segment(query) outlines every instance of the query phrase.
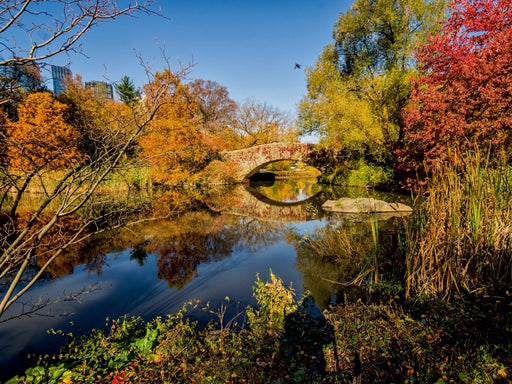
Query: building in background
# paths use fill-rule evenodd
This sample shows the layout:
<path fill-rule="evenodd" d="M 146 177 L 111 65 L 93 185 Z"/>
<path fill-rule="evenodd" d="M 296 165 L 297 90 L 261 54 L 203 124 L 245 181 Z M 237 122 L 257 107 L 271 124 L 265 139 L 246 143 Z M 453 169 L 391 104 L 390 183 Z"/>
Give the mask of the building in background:
<path fill-rule="evenodd" d="M 72 73 L 70 69 L 66 67 L 51 65 L 51 69 L 53 82 L 54 95 L 59 95 L 65 91 L 65 87 L 64 83 L 65 79 L 71 77 Z"/>
<path fill-rule="evenodd" d="M 113 95 L 113 88 L 112 84 L 102 81 L 88 81 L 90 82 L 85 82 L 85 87 L 92 90 L 95 96 L 95 97 L 103 99 L 113 100 L 114 96 Z"/>

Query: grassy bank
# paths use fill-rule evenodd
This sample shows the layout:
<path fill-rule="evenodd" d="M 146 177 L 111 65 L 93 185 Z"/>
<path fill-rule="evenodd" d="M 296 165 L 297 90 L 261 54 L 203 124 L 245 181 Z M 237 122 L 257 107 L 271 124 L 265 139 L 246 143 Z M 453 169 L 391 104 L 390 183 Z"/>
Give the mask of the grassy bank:
<path fill-rule="evenodd" d="M 255 290 L 258 308 L 249 308 L 233 320 L 224 318 L 225 307 L 233 304 L 227 298 L 222 307 L 215 309 L 197 303 L 191 303 L 177 314 L 145 323 L 139 318 L 125 318 L 108 321 L 104 330 L 94 330 L 87 336 L 64 335 L 69 341 L 58 356 L 42 357 L 35 366 L 7 383 L 283 383 L 337 383 L 366 382 L 477 383 L 508 382 L 512 374 L 509 368 L 512 361 L 511 337 L 512 315 L 510 309 L 510 299 L 477 299 L 448 304 L 441 302 L 407 302 L 400 306 L 393 304 L 365 304 L 361 302 L 341 304 L 323 313 L 311 313 L 307 298 L 297 301 L 291 288 L 284 287 L 281 280 L 272 276 L 272 282 L 256 281 Z M 199 327 L 184 317 L 194 307 L 213 313 L 213 320 L 205 327 Z M 493 322 L 486 321 L 490 310 L 493 314 Z"/>
<path fill-rule="evenodd" d="M 152 185 L 148 167 L 134 167 L 126 169 L 114 171 L 108 174 L 106 179 L 98 186 L 97 193 L 102 194 L 124 192 L 148 188 Z M 70 170 L 51 170 L 41 174 L 41 177 L 33 178 L 30 182 L 27 188 L 27 192 L 35 195 L 48 193 L 48 191 L 52 191 Z"/>
<path fill-rule="evenodd" d="M 452 293 L 479 292 L 498 293 L 506 291 L 512 282 L 512 208 L 512 168 L 507 164 L 505 157 L 492 163 L 489 159 L 477 152 L 461 154 L 456 152 L 451 154 L 449 162 L 437 164 L 431 171 L 425 198 L 415 208 L 414 220 L 409 225 L 406 241 L 408 272 L 407 288 L 410 298 L 417 295 L 444 296 Z"/>

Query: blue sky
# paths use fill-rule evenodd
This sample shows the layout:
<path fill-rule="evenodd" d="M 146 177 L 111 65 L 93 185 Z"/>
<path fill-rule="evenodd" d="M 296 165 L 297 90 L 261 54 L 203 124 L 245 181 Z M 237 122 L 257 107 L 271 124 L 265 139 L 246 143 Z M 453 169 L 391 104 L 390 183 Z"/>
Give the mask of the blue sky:
<path fill-rule="evenodd" d="M 338 0 L 271 0 L 265 1 L 221 0 L 192 0 L 166 1 L 160 0 L 157 5 L 168 19 L 151 16 L 126 17 L 96 26 L 82 40 L 83 50 L 87 57 L 72 54 L 70 68 L 74 74 L 80 73 L 84 81 L 95 80 L 105 80 L 105 76 L 112 81 L 117 81 L 125 74 L 130 76 L 138 86 L 144 85 L 145 75 L 134 52 L 140 53 L 157 70 L 164 68 L 164 63 L 160 58 L 158 44 L 166 46 L 166 54 L 171 60 L 171 69 L 178 69 L 178 61 L 195 63 L 189 78 L 201 78 L 215 81 L 227 88 L 231 96 L 236 102 L 251 98 L 266 102 L 285 111 L 293 112 L 305 91 L 305 68 L 314 64 L 325 45 L 332 43 L 332 29 L 339 13 L 346 12 L 352 1 Z M 65 56 L 52 58 L 51 63 L 58 65 L 68 64 L 69 59 Z M 301 64 L 302 69 L 294 69 L 295 63 Z"/>

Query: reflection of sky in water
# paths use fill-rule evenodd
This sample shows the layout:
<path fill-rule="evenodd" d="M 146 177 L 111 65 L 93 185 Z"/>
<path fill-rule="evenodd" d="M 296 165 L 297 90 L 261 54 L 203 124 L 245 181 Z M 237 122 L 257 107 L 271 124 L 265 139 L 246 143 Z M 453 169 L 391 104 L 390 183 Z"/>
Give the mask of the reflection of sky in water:
<path fill-rule="evenodd" d="M 156 278 L 158 271 L 155 257 L 150 254 L 142 267 L 134 260 L 130 260 L 130 249 L 115 254 L 109 254 L 101 276 L 89 272 L 82 266 L 76 267 L 73 274 L 52 280 L 32 290 L 26 298 L 32 297 L 35 302 L 41 295 L 53 298 L 79 291 L 94 284 L 101 283 L 103 287 L 81 298 L 82 302 L 72 301 L 56 304 L 41 312 L 50 316 L 31 316 L 0 324 L 0 382 L 19 372 L 10 370 L 19 362 L 18 355 L 32 349 L 42 353 L 56 352 L 56 346 L 63 340 L 57 336 L 48 336 L 45 331 L 52 328 L 68 331 L 72 330 L 68 322 L 73 321 L 78 328 L 84 331 L 93 327 L 104 328 L 106 316 L 112 319 L 128 314 L 142 317 L 148 320 L 157 316 L 164 316 L 177 311 L 189 300 L 198 299 L 205 303 L 210 301 L 213 307 L 227 296 L 234 303 L 230 314 L 235 315 L 236 302 L 240 301 L 239 309 L 243 309 L 249 304 L 254 302 L 252 295 L 252 288 L 258 272 L 263 281 L 269 280 L 269 268 L 288 285 L 293 280 L 293 286 L 300 295 L 302 285 L 300 275 L 294 267 L 295 259 L 295 250 L 282 239 L 256 252 L 251 252 L 242 248 L 235 251 L 223 260 L 199 265 L 197 269 L 197 275 L 179 291 L 175 288 L 170 289 L 166 280 L 160 280 Z M 207 317 L 204 313 L 194 313 L 195 317 L 200 320 Z M 62 313 L 72 313 L 66 317 L 53 316 Z"/>
<path fill-rule="evenodd" d="M 307 191 L 300 190 L 298 191 L 297 192 L 296 199 L 294 200 L 292 201 L 299 201 L 305 200 L 312 196 L 313 195 L 306 192 Z M 293 200 L 284 200 L 284 202 L 293 202 L 291 201 Z"/>

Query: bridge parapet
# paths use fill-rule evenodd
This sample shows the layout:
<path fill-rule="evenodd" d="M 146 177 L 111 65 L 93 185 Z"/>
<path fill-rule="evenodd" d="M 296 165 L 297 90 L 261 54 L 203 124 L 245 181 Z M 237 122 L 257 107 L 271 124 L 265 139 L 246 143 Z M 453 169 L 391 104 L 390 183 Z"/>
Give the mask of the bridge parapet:
<path fill-rule="evenodd" d="M 221 154 L 224 160 L 233 163 L 236 169 L 238 180 L 239 182 L 253 175 L 261 168 L 272 162 L 287 160 L 300 161 L 317 168 L 323 173 L 332 172 L 336 163 L 340 160 L 340 152 L 336 152 L 324 148 L 320 148 L 314 144 L 296 143 L 271 143 L 228 152 L 224 152 Z"/>

